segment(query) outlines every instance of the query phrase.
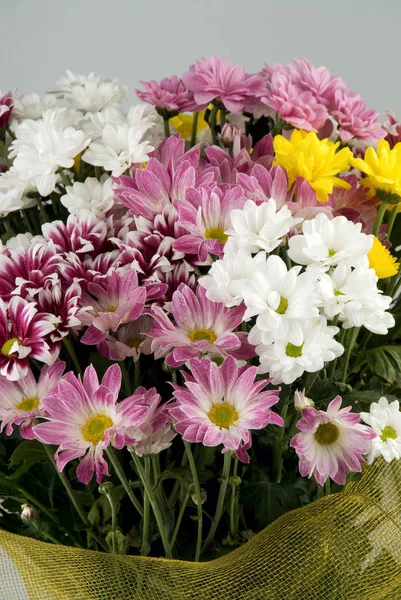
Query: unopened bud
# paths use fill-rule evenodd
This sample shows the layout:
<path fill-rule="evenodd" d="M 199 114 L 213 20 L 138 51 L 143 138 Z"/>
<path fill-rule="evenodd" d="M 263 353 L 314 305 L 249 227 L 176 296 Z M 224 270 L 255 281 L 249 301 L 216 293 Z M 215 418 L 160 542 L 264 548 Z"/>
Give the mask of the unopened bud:
<path fill-rule="evenodd" d="M 242 127 L 235 125 L 231 123 L 225 123 L 222 129 L 220 136 L 219 136 L 221 141 L 224 145 L 229 146 L 233 144 L 236 137 L 242 138 L 240 137 L 245 133 Z"/>
<path fill-rule="evenodd" d="M 32 521 L 37 519 L 39 515 L 36 509 L 28 504 L 24 504 L 22 505 L 21 506 L 21 515 L 20 515 L 22 519 L 28 521 Z"/>
<path fill-rule="evenodd" d="M 228 481 L 231 486 L 235 486 L 236 487 L 240 486 L 242 481 L 241 478 L 237 475 L 234 475 L 230 476 Z"/>
<path fill-rule="evenodd" d="M 110 480 L 99 485 L 98 488 L 99 493 L 103 495 L 108 495 L 114 487 L 113 483 Z"/>
<path fill-rule="evenodd" d="M 201 488 L 200 493 L 201 491 L 201 504 L 203 504 L 206 502 L 207 498 L 207 493 L 205 489 Z M 195 493 L 193 493 L 191 497 L 193 502 L 197 505 L 198 503 L 197 497 Z"/>
<path fill-rule="evenodd" d="M 305 388 L 303 391 L 297 390 L 295 391 L 294 396 L 294 407 L 299 411 L 303 411 L 301 410 L 308 407 L 312 407 L 315 405 L 314 404 L 313 400 L 305 395 Z"/>

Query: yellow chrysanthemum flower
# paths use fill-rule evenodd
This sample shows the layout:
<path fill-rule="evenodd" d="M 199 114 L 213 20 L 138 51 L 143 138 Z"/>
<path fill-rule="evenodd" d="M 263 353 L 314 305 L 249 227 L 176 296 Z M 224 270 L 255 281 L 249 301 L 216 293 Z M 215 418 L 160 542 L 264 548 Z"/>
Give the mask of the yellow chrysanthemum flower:
<path fill-rule="evenodd" d="M 369 266 L 374 269 L 378 278 L 380 279 L 394 276 L 398 272 L 400 264 L 399 264 L 394 256 L 392 256 L 388 249 L 379 241 L 377 237 L 374 237 L 372 248 L 368 254 Z"/>
<path fill-rule="evenodd" d="M 192 131 L 192 126 L 193 118 L 192 114 L 181 113 L 178 115 L 170 119 L 170 123 L 180 134 L 182 138 L 186 139 L 190 139 Z M 202 130 L 207 128 L 208 124 L 204 118 L 206 110 L 199 111 L 197 126 L 197 133 Z"/>
<path fill-rule="evenodd" d="M 334 143 L 326 139 L 320 140 L 314 132 L 308 132 L 294 129 L 289 140 L 281 135 L 274 136 L 274 148 L 276 157 L 274 164 L 283 167 L 288 173 L 289 189 L 297 177 L 303 177 L 315 191 L 319 202 L 327 202 L 328 195 L 332 193 L 334 187 L 349 189 L 351 185 L 336 176 L 340 172 L 347 171 L 350 166 L 351 152 L 347 147 L 337 151 L 340 143 Z"/>
<path fill-rule="evenodd" d="M 364 159 L 358 158 L 352 158 L 351 163 L 354 167 L 360 170 L 367 175 L 360 182 L 361 185 L 367 188 L 371 196 L 376 195 L 381 201 L 392 204 L 396 204 L 401 201 L 401 142 L 396 144 L 391 150 L 389 143 L 382 139 L 378 141 L 377 152 L 371 147 L 367 148 Z"/>

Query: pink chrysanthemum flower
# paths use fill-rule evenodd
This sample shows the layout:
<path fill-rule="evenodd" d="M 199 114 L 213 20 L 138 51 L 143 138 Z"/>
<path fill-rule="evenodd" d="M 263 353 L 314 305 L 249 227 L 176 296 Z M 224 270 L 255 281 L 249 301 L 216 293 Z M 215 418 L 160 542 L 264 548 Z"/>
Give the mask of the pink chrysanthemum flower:
<path fill-rule="evenodd" d="M 208 105 L 211 101 L 216 100 L 223 103 L 226 109 L 232 112 L 238 112 L 244 109 L 247 104 L 251 104 L 255 96 L 261 95 L 265 87 L 265 83 L 262 77 L 258 74 L 254 74 L 250 75 L 246 73 L 242 66 L 232 66 L 224 59 L 214 55 L 207 59 L 201 59 L 191 66 L 189 71 L 182 76 L 183 83 L 194 93 L 195 102 L 204 107 Z"/>
<path fill-rule="evenodd" d="M 383 125 L 384 129 L 386 130 L 387 134 L 385 138 L 388 142 L 391 150 L 397 143 L 401 142 L 401 124 L 392 111 L 388 110 L 384 112 L 386 113 L 388 119 Z"/>
<path fill-rule="evenodd" d="M 330 402 L 326 412 L 310 407 L 302 409 L 302 417 L 297 424 L 297 428 L 301 431 L 292 438 L 290 444 L 297 452 L 299 459 L 299 471 L 302 476 L 314 476 L 317 482 L 322 486 L 329 477 L 338 484 L 343 485 L 346 480 L 346 473 L 354 471 L 361 472 L 361 464 L 365 462 L 362 455 L 368 452 L 371 439 L 376 438 L 376 433 L 368 427 L 359 423 L 360 419 L 360 413 L 351 413 L 350 406 L 341 409 L 342 400 L 339 395 Z"/>
<path fill-rule="evenodd" d="M 61 361 L 56 361 L 53 365 L 49 366 L 45 365 L 41 370 L 38 382 L 29 368 L 27 374 L 18 381 L 9 381 L 3 377 L 0 377 L 0 433 L 5 428 L 6 434 L 11 436 L 13 429 L 13 424 L 18 425 L 21 436 L 27 439 L 34 439 L 34 434 L 32 429 L 35 419 L 39 417 L 43 417 L 45 413 L 42 400 L 50 394 L 57 385 L 64 371 L 65 363 Z"/>
<path fill-rule="evenodd" d="M 142 354 L 151 354 L 151 341 L 146 334 L 151 331 L 153 319 L 148 315 L 143 315 L 134 321 L 120 326 L 115 334 L 109 334 L 105 340 L 99 344 L 98 349 L 101 354 L 107 358 L 114 361 L 121 361 L 128 357 L 132 357 L 133 361 L 137 362 Z"/>
<path fill-rule="evenodd" d="M 342 178 L 351 185 L 349 189 L 333 188 L 333 193 L 328 203 L 332 208 L 334 217 L 342 215 L 354 223 L 362 223 L 362 233 L 371 234 L 376 220 L 378 198 L 369 196 L 366 189 L 358 185 L 358 180 L 356 175 L 352 174 Z M 385 227 L 379 230 L 378 237 L 381 238 L 385 233 Z"/>
<path fill-rule="evenodd" d="M 11 298 L 8 305 L 0 298 L 0 375 L 11 381 L 16 381 L 27 375 L 29 371 L 29 364 L 28 357 L 38 360 L 47 364 L 51 364 L 55 358 L 49 351 L 49 345 L 43 340 L 53 329 L 58 320 L 53 315 L 38 312 L 36 304 L 15 296 Z"/>
<path fill-rule="evenodd" d="M 270 381 L 262 380 L 255 382 L 258 367 L 244 367 L 239 369 L 233 357 L 227 357 L 220 368 L 213 362 L 207 359 L 191 360 L 190 365 L 192 376 L 183 371 L 186 387 L 173 385 L 176 402 L 170 406 L 170 413 L 175 421 L 174 427 L 188 442 L 199 442 L 206 446 L 217 446 L 223 443 L 223 450 L 234 450 L 242 462 L 250 462 L 246 451 L 251 445 L 251 430 L 263 429 L 268 424 L 284 425 L 282 418 L 271 410 L 272 406 L 278 402 L 278 394 L 277 390 L 261 391 Z"/>
<path fill-rule="evenodd" d="M 242 209 L 246 201 L 242 188 L 237 185 L 225 191 L 216 186 L 188 190 L 185 200 L 177 200 L 174 204 L 178 212 L 181 225 L 187 230 L 188 234 L 183 236 L 174 243 L 174 249 L 185 254 L 196 254 L 200 262 L 206 262 L 209 253 L 221 257 L 223 253 L 225 244 L 228 239 L 226 231 L 232 227 L 230 214 L 233 209 Z"/>
<path fill-rule="evenodd" d="M 81 290 L 79 285 L 75 283 L 67 287 L 67 289 L 63 290 L 61 280 L 56 280 L 52 286 L 48 286 L 39 290 L 36 297 L 37 306 L 40 312 L 53 314 L 57 319 L 57 323 L 55 323 L 54 330 L 49 333 L 49 339 L 52 343 L 62 341 L 62 338 L 68 335 L 72 329 L 80 328 L 81 322 L 77 317 L 81 295 Z"/>
<path fill-rule="evenodd" d="M 61 473 L 67 463 L 75 459 L 83 457 L 77 469 L 77 477 L 80 482 L 87 484 L 95 472 L 97 482 L 101 483 L 103 475 L 109 475 L 108 466 L 103 456 L 103 452 L 110 444 L 119 450 L 135 441 L 127 433 L 127 429 L 137 427 L 141 424 L 147 413 L 147 407 L 135 402 L 135 398 L 131 396 L 120 402 L 117 402 L 121 384 L 121 371 L 119 365 L 112 365 L 106 372 L 100 384 L 95 369 L 91 365 L 86 369 L 82 380 L 70 372 L 65 375 L 51 395 L 43 400 L 47 421 L 34 426 L 34 434 L 42 443 L 58 445 L 55 457 L 57 467 Z"/>
<path fill-rule="evenodd" d="M 365 104 L 361 97 L 356 93 L 350 91 L 340 90 L 335 91 L 335 106 L 331 113 L 334 118 L 339 122 L 339 135 L 342 141 L 346 142 L 353 138 L 370 142 L 374 142 L 386 136 L 386 132 L 379 122 L 380 114 L 371 109 L 367 109 Z"/>
<path fill-rule="evenodd" d="M 155 322 L 149 335 L 152 339 L 152 349 L 156 359 L 167 355 L 166 362 L 169 366 L 178 367 L 190 359 L 207 354 L 222 357 L 231 354 L 240 359 L 245 359 L 255 356 L 254 347 L 246 342 L 246 333 L 232 331 L 241 324 L 245 310 L 244 305 L 229 309 L 223 303 L 213 302 L 206 297 L 206 290 L 199 286 L 195 292 L 183 283 L 173 295 L 171 307 L 172 321 L 162 308 L 153 305 L 151 313 Z"/>
<path fill-rule="evenodd" d="M 346 86 L 341 77 L 333 77 L 325 66 L 317 67 L 311 64 L 305 59 L 298 60 L 294 58 L 295 68 L 293 72 L 293 80 L 299 85 L 302 90 L 311 92 L 316 101 L 326 106 L 329 111 L 333 108 L 335 99 L 335 92 L 338 90 L 345 90 Z"/>
<path fill-rule="evenodd" d="M 90 326 L 80 341 L 85 344 L 98 344 L 105 340 L 110 330 L 115 332 L 120 325 L 136 320 L 142 315 L 147 295 L 145 287 L 138 287 L 138 277 L 136 271 L 132 270 L 122 274 L 113 271 L 107 284 L 88 283 L 88 293 L 83 291 L 81 301 L 82 310 L 77 315 L 82 324 Z"/>
<path fill-rule="evenodd" d="M 70 215 L 67 220 L 66 224 L 61 221 L 54 221 L 50 223 L 45 223 L 42 227 L 42 231 L 46 240 L 50 240 L 54 243 L 55 247 L 58 252 L 92 253 L 100 250 L 107 236 L 107 225 L 104 220 L 97 217 L 93 212 L 87 211 L 78 215 Z"/>
<path fill-rule="evenodd" d="M 8 126 L 14 105 L 14 100 L 12 96 L 12 92 L 10 91 L 2 95 L 0 91 L 0 129 L 4 127 Z"/>
<path fill-rule="evenodd" d="M 153 80 L 149 81 L 139 81 L 146 90 L 135 89 L 135 92 L 140 100 L 154 105 L 156 109 L 163 109 L 169 113 L 177 114 L 183 112 L 190 112 L 204 108 L 198 106 L 194 100 L 193 93 L 189 91 L 180 79 L 176 76 L 171 76 L 163 79 L 159 82 Z"/>

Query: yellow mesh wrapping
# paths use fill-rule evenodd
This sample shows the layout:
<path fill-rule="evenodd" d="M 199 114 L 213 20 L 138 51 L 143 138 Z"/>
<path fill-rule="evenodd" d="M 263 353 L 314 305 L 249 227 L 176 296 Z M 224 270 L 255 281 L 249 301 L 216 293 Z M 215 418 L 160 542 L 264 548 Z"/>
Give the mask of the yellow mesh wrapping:
<path fill-rule="evenodd" d="M 332 495 L 281 517 L 239 549 L 214 561 L 198 564 L 160 559 L 110 555 L 44 543 L 0 531 L 0 544 L 5 552 L 0 555 L 0 565 L 7 576 L 0 582 L 2 600 L 105 600 L 198 600 L 393 600 L 401 598 L 401 461 L 386 462 L 378 460 L 371 466 L 365 466 L 361 481 L 350 484 L 342 493 Z M 26 590 L 24 596 L 14 566 L 22 577 Z"/>

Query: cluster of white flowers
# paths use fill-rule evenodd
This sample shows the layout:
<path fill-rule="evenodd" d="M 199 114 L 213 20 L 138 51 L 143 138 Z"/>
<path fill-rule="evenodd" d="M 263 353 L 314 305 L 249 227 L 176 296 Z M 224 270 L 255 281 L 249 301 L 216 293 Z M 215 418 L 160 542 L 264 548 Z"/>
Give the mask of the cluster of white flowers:
<path fill-rule="evenodd" d="M 213 263 L 208 275 L 199 281 L 206 288 L 208 299 L 223 302 L 227 306 L 246 304 L 245 321 L 255 320 L 248 340 L 255 345 L 260 361 L 259 373 L 269 373 L 275 384 L 283 382 L 289 384 L 306 372 L 312 373 L 321 370 L 326 362 L 332 361 L 344 352 L 344 347 L 334 337 L 339 333 L 338 320 L 344 329 L 363 326 L 375 333 L 384 334 L 394 325 L 394 318 L 388 311 L 392 298 L 382 295 L 377 285 L 378 279 L 374 270 L 369 267 L 368 254 L 373 244 L 373 236 L 361 233 L 361 225 L 353 223 L 342 216 L 331 219 L 322 213 L 302 224 L 302 234 L 288 236 L 300 220 L 292 217 L 286 206 L 277 211 L 275 201 L 271 199 L 259 207 L 249 200 L 242 210 L 232 210 L 233 229 L 226 232 L 230 237 L 225 247 L 224 258 Z M 286 262 L 278 255 L 269 253 L 285 243 Z"/>

